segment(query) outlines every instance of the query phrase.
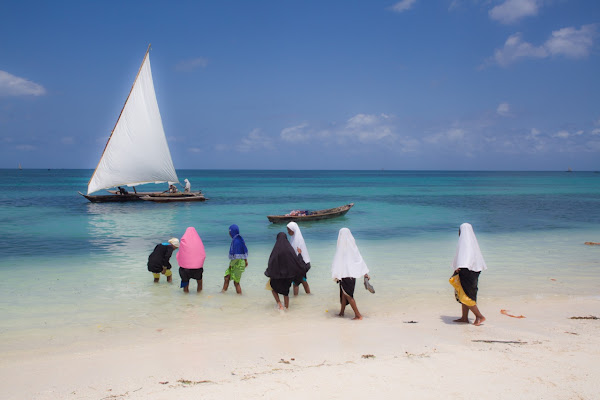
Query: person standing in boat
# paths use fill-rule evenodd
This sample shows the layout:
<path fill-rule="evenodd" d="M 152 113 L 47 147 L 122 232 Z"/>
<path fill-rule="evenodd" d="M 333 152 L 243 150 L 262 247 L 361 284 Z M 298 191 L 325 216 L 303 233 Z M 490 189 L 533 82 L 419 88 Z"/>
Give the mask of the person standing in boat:
<path fill-rule="evenodd" d="M 270 255 L 265 275 L 270 278 L 270 285 L 273 296 L 280 310 L 289 309 L 289 290 L 293 281 L 296 277 L 304 275 L 306 271 L 306 265 L 303 260 L 301 254 L 296 254 L 296 251 L 293 249 L 284 232 L 280 232 L 277 236 L 275 245 Z M 280 294 L 284 296 L 284 305 L 281 305 Z"/>
<path fill-rule="evenodd" d="M 201 239 L 194 227 L 188 227 L 180 242 L 179 250 L 176 256 L 179 266 L 179 272 L 181 279 L 181 286 L 185 293 L 189 293 L 189 283 L 191 279 L 197 280 L 197 293 L 202 290 L 203 265 L 206 257 L 205 249 Z"/>
<path fill-rule="evenodd" d="M 190 181 L 186 178 L 185 180 L 184 178 L 185 185 L 184 189 L 184 193 L 190 193 L 191 191 L 191 185 Z"/>
<path fill-rule="evenodd" d="M 336 251 L 332 264 L 332 278 L 339 284 L 341 308 L 339 314 L 340 318 L 344 316 L 346 305 L 349 303 L 355 314 L 354 320 L 362 320 L 363 316 L 359 311 L 353 296 L 357 278 L 365 277 L 365 287 L 369 290 L 367 286 L 368 279 L 370 278 L 368 274 L 369 270 L 357 246 L 354 238 L 351 232 L 348 228 L 341 228 L 338 237 Z"/>
<path fill-rule="evenodd" d="M 241 277 L 245 269 L 248 265 L 248 250 L 242 237 L 239 232 L 239 227 L 234 224 L 229 227 L 229 234 L 232 239 L 229 252 L 229 258 L 230 262 L 228 267 L 225 272 L 224 281 L 222 292 L 226 292 L 228 288 L 230 280 L 233 279 L 237 294 L 242 294 L 242 290 L 240 284 Z"/>
<path fill-rule="evenodd" d="M 306 272 L 302 275 L 294 278 L 293 283 L 293 292 L 296 297 L 299 293 L 299 287 L 301 283 L 306 294 L 310 294 L 310 288 L 308 283 L 306 274 L 311 267 L 310 262 L 310 257 L 303 236 L 297 223 L 295 222 L 291 222 L 287 224 L 287 230 L 290 237 L 290 243 L 297 255 L 301 253 L 302 261 L 306 264 L 305 268 Z"/>
<path fill-rule="evenodd" d="M 475 235 L 472 226 L 468 223 L 462 223 L 459 228 L 459 238 L 456 253 L 452 265 L 454 273 L 450 279 L 450 283 L 455 289 L 455 298 L 461 304 L 462 310 L 462 317 L 453 321 L 463 323 L 469 323 L 468 312 L 471 311 L 475 316 L 474 326 L 478 326 L 485 321 L 485 317 L 480 312 L 477 305 L 478 279 L 481 271 L 488 269 L 482 255 Z"/>
<path fill-rule="evenodd" d="M 171 238 L 166 242 L 156 245 L 153 251 L 149 256 L 147 266 L 149 271 L 153 273 L 154 280 L 155 284 L 159 282 L 161 273 L 167 277 L 167 282 L 172 282 L 172 276 L 170 258 L 174 250 L 176 250 L 179 246 L 179 240 L 176 238 Z"/>

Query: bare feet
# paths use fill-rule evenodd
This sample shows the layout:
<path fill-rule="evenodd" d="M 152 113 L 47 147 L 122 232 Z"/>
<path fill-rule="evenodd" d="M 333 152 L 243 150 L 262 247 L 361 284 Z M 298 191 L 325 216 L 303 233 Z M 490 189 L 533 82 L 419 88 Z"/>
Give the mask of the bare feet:
<path fill-rule="evenodd" d="M 343 317 L 344 317 L 344 312 L 340 312 L 338 315 L 338 316 Z"/>
<path fill-rule="evenodd" d="M 474 323 L 475 326 L 480 326 L 486 319 L 485 317 L 481 316 L 481 317 L 476 319 Z"/>
<path fill-rule="evenodd" d="M 363 318 L 363 316 L 361 315 L 357 315 L 359 316 L 355 316 L 352 320 L 362 320 Z"/>
<path fill-rule="evenodd" d="M 279 310 L 284 310 L 285 309 L 283 305 L 280 303 L 278 303 L 278 306 Z"/>
<path fill-rule="evenodd" d="M 458 318 L 460 319 L 453 320 L 453 322 L 462 323 L 469 323 L 469 320 L 464 318 Z"/>

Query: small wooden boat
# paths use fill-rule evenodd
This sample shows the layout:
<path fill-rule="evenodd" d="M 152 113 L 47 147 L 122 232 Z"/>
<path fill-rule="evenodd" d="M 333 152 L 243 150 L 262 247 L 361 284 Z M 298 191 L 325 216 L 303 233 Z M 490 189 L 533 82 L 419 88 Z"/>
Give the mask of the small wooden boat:
<path fill-rule="evenodd" d="M 158 194 L 153 194 L 145 196 L 141 196 L 140 199 L 144 201 L 150 201 L 159 203 L 174 202 L 187 202 L 202 201 L 206 201 L 206 199 L 202 193 L 162 193 Z"/>
<path fill-rule="evenodd" d="M 327 209 L 321 210 L 313 211 L 308 215 L 301 215 L 297 216 L 287 215 L 271 215 L 267 216 L 268 220 L 273 223 L 284 223 L 292 221 L 312 221 L 324 219 L 328 219 L 337 217 L 345 215 L 353 206 L 354 202 L 346 205 L 334 208 Z"/>

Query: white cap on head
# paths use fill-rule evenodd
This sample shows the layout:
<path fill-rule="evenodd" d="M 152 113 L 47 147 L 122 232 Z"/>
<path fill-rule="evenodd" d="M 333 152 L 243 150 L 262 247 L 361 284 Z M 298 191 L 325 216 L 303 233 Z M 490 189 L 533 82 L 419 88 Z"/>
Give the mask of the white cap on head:
<path fill-rule="evenodd" d="M 176 238 L 172 238 L 168 240 L 168 244 L 169 243 L 177 248 L 179 247 L 179 240 Z"/>

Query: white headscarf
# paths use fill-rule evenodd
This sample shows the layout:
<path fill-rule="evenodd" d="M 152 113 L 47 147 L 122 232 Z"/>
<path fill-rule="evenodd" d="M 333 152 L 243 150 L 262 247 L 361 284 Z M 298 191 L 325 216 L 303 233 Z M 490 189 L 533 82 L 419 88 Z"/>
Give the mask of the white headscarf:
<path fill-rule="evenodd" d="M 348 228 L 342 228 L 339 232 L 336 251 L 332 264 L 332 278 L 337 279 L 347 278 L 348 277 L 359 278 L 370 272 L 360 253 L 353 236 Z"/>
<path fill-rule="evenodd" d="M 291 222 L 287 224 L 287 228 L 294 232 L 290 239 L 290 243 L 297 255 L 298 253 L 297 248 L 301 248 L 301 255 L 305 263 L 310 263 L 310 257 L 306 245 L 299 227 L 296 222 Z"/>
<path fill-rule="evenodd" d="M 185 185 L 185 189 L 189 191 L 191 189 L 191 185 L 189 180 L 186 178 L 185 180 L 184 178 Z"/>
<path fill-rule="evenodd" d="M 466 268 L 472 271 L 479 272 L 488 269 L 482 255 L 472 227 L 469 223 L 464 223 L 460 225 L 460 233 L 456 253 L 452 265 L 453 269 Z"/>

